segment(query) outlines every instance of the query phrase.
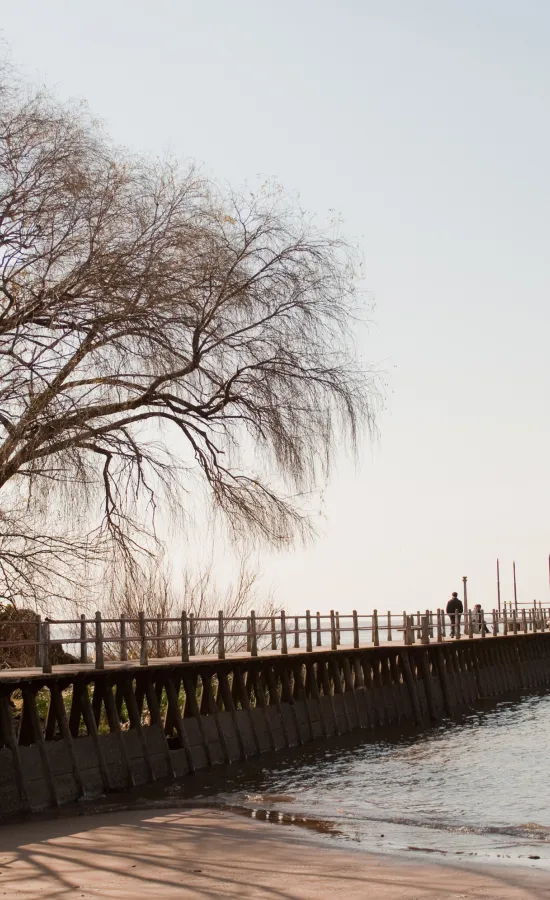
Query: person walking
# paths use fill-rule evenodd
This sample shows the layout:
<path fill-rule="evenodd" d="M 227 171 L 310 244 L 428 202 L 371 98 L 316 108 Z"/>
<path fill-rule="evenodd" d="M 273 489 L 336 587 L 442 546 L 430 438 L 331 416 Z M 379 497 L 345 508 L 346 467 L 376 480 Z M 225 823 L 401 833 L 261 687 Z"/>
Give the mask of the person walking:
<path fill-rule="evenodd" d="M 450 618 L 451 622 L 451 637 L 454 637 L 458 631 L 460 623 L 460 619 L 463 612 L 463 605 L 458 596 L 457 592 L 453 592 L 451 597 L 447 604 L 446 611 Z"/>
<path fill-rule="evenodd" d="M 484 620 L 483 613 L 482 614 L 481 604 L 477 603 L 474 607 L 472 620 L 473 632 L 479 634 L 483 633 L 488 634 L 489 630 Z"/>

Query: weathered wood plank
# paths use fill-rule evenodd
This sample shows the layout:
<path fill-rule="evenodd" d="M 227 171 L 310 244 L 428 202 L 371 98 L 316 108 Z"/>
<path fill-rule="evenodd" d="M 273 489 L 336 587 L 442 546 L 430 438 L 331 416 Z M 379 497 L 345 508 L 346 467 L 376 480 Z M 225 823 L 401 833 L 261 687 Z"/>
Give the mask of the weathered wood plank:
<path fill-rule="evenodd" d="M 18 745 L 16 740 L 10 704 L 8 695 L 4 694 L 0 696 L 0 723 L 3 743 L 10 749 L 13 767 L 22 810 L 26 812 L 30 810 L 30 805 L 26 785 L 25 774 L 21 762 Z"/>
<path fill-rule="evenodd" d="M 48 755 L 46 749 L 44 736 L 36 704 L 36 692 L 32 690 L 28 685 L 23 688 L 23 699 L 24 705 L 28 710 L 29 719 L 31 723 L 33 733 L 34 741 L 38 747 L 46 785 L 51 806 L 55 807 L 59 805 L 58 797 Z"/>

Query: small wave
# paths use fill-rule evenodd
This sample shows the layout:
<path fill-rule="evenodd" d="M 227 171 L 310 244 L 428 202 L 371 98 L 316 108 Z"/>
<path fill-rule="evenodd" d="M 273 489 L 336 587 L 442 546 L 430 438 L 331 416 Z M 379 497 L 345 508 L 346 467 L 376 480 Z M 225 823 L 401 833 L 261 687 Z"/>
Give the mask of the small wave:
<path fill-rule="evenodd" d="M 214 808 L 221 808 L 233 813 L 273 824 L 297 826 L 320 834 L 337 835 L 341 833 L 334 821 L 296 814 L 292 814 L 275 810 L 262 808 L 256 809 L 240 805 L 222 803 L 224 804 L 208 804 Z"/>
<path fill-rule="evenodd" d="M 459 834 L 496 835 L 509 836 L 546 843 L 550 843 L 550 827 L 536 823 L 527 823 L 518 825 L 490 826 L 482 826 L 473 824 L 455 823 L 443 820 L 417 819 L 406 817 L 392 816 L 388 817 L 358 816 L 345 816 L 351 819 L 398 825 L 417 828 L 425 828 Z"/>
<path fill-rule="evenodd" d="M 550 843 L 550 826 L 546 826 L 535 823 L 528 823 L 516 826 L 506 826 L 490 828 L 486 829 L 489 833 L 510 835 L 524 838 L 533 839 L 547 843 Z"/>

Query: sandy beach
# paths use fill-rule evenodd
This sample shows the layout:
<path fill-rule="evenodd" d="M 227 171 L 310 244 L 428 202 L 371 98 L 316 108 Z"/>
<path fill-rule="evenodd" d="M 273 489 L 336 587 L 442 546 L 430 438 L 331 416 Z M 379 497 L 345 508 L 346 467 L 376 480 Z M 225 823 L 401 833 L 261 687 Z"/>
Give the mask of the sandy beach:
<path fill-rule="evenodd" d="M 269 898 L 273 900 L 310 900 L 372 898 L 379 900 L 430 900 L 458 898 L 494 898 L 500 900 L 523 900 L 550 897 L 550 876 L 547 872 L 522 869 L 427 864 L 343 849 L 339 846 L 307 839 L 298 829 L 252 821 L 224 811 L 203 809 L 164 812 L 134 811 L 17 824 L 0 828 L 0 896 L 28 900 L 65 898 L 119 900 L 151 900 L 233 898 Z"/>

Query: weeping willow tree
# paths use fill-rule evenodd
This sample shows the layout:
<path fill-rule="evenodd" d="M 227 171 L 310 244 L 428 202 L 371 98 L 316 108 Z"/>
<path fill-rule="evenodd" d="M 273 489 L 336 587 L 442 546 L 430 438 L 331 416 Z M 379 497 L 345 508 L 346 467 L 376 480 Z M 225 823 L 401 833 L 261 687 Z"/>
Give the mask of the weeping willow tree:
<path fill-rule="evenodd" d="M 14 604 L 30 598 L 35 602 L 82 582 L 89 559 L 134 561 L 155 533 L 155 516 L 183 507 L 200 484 L 235 536 L 256 536 L 276 545 L 286 545 L 311 525 L 300 498 L 327 477 L 336 450 L 345 442 L 354 449 L 360 434 L 372 424 L 377 390 L 373 376 L 358 360 L 352 337 L 359 308 L 354 254 L 344 241 L 318 229 L 278 187 L 267 185 L 254 195 L 220 188 L 190 166 L 141 158 L 115 146 L 82 107 L 61 104 L 46 93 L 21 87 L 9 73 L 0 91 L 0 595 Z"/>

